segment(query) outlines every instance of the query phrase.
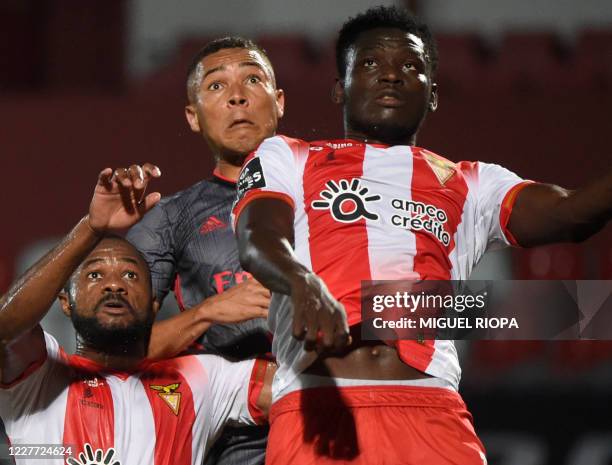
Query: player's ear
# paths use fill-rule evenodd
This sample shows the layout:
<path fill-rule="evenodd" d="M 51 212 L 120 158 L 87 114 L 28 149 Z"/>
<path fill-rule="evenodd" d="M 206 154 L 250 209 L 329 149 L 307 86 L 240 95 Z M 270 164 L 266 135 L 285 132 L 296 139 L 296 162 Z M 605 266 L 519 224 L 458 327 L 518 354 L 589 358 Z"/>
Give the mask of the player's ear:
<path fill-rule="evenodd" d="M 282 89 L 278 89 L 275 91 L 276 95 L 276 102 L 277 112 L 278 118 L 282 118 L 284 114 L 285 104 L 285 95 L 283 90 Z"/>
<path fill-rule="evenodd" d="M 429 106 L 429 110 L 430 112 L 434 112 L 437 110 L 438 106 L 438 88 L 437 83 L 432 83 L 431 90 Z"/>
<path fill-rule="evenodd" d="M 342 81 L 338 78 L 336 78 L 336 81 L 334 86 L 332 90 L 332 101 L 336 104 L 340 104 L 344 103 L 344 82 Z"/>
<path fill-rule="evenodd" d="M 185 115 L 188 123 L 190 127 L 193 132 L 200 133 L 200 125 L 199 120 L 195 106 L 191 104 L 185 106 Z"/>
<path fill-rule="evenodd" d="M 68 295 L 65 291 L 61 291 L 58 295 L 58 299 L 63 313 L 69 318 L 71 317 L 72 308 L 70 304 L 70 300 Z"/>

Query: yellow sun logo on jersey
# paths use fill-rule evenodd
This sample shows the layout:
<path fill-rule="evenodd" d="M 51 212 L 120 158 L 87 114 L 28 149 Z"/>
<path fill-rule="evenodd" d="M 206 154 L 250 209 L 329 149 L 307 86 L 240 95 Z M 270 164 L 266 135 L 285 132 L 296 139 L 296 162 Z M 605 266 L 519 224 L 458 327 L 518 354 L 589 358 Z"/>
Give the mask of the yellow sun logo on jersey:
<path fill-rule="evenodd" d="M 179 392 L 174 392 L 180 387 L 180 383 L 175 383 L 168 385 L 150 385 L 150 388 L 155 391 L 157 391 L 158 395 L 170 408 L 174 414 L 178 416 L 179 410 L 180 409 L 181 393 Z"/>

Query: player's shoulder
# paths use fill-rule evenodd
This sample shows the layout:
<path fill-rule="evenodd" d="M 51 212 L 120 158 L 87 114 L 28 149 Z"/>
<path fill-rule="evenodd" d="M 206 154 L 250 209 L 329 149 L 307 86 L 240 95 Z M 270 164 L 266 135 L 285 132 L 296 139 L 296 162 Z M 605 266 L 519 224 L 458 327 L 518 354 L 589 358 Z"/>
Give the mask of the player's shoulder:
<path fill-rule="evenodd" d="M 202 194 L 204 194 L 215 189 L 215 184 L 210 180 L 204 179 L 184 189 L 162 199 L 159 203 L 162 208 L 179 210 L 192 203 L 197 199 L 201 199 Z"/>
<path fill-rule="evenodd" d="M 151 240 L 155 241 L 160 234 L 169 233 L 171 237 L 175 237 L 183 231 L 189 230 L 193 222 L 193 211 L 209 198 L 214 187 L 210 181 L 203 180 L 185 189 L 168 196 L 164 196 L 144 217 L 141 221 L 136 224 L 129 230 L 126 238 L 138 247 Z"/>
<path fill-rule="evenodd" d="M 147 214 L 158 215 L 164 214 L 171 224 L 178 225 L 185 212 L 193 209 L 193 206 L 201 202 L 205 202 L 208 197 L 218 189 L 218 186 L 210 180 L 202 180 L 182 190 L 168 196 L 163 197 L 155 207 Z"/>
<path fill-rule="evenodd" d="M 416 146 L 412 148 L 413 156 L 423 159 L 435 167 L 446 169 L 451 169 L 460 175 L 465 176 L 469 178 L 477 174 L 480 161 L 454 161 L 429 149 Z"/>
<path fill-rule="evenodd" d="M 438 153 L 426 148 L 418 146 L 411 147 L 412 151 L 414 157 L 421 158 L 425 159 L 425 160 L 438 162 L 447 165 L 451 165 L 457 167 L 464 162 L 455 162 Z"/>
<path fill-rule="evenodd" d="M 353 148 L 364 144 L 360 144 L 353 140 L 347 139 L 325 139 L 308 141 L 306 140 L 294 138 L 282 135 L 279 135 L 265 140 L 260 147 L 262 147 L 265 143 L 269 148 L 275 146 L 286 150 L 290 150 L 295 155 L 307 155 L 312 152 L 331 151 Z"/>
<path fill-rule="evenodd" d="M 148 371 L 162 371 L 175 370 L 189 382 L 195 388 L 202 388 L 210 384 L 217 385 L 229 382 L 233 377 L 245 377 L 240 372 L 247 370 L 249 373 L 255 360 L 238 361 L 216 354 L 201 352 L 194 353 L 185 353 L 173 358 L 154 362 L 149 366 Z"/>
<path fill-rule="evenodd" d="M 298 155 L 300 151 L 308 148 L 309 144 L 307 141 L 282 135 L 276 135 L 263 140 L 255 151 L 251 155 L 250 159 L 254 156 L 262 156 L 269 152 L 284 153 L 282 152 L 291 153 Z"/>

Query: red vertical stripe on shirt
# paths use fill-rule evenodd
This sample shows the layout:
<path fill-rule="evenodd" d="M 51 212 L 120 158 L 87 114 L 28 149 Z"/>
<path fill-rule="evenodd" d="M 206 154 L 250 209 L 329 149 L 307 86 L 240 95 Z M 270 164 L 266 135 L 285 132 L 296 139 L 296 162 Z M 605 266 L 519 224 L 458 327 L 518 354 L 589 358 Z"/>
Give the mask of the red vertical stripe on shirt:
<path fill-rule="evenodd" d="M 102 449 L 105 453 L 109 449 L 114 447 L 114 406 L 111 391 L 105 378 L 86 371 L 81 371 L 77 368 L 73 368 L 75 379 L 71 382 L 68 392 L 64 428 L 63 445 L 73 447 L 73 455 L 76 459 L 84 450 L 85 444 L 90 444 L 93 450 Z"/>
<path fill-rule="evenodd" d="M 150 403 L 155 425 L 156 437 L 154 465 L 192 465 L 192 430 L 195 420 L 195 412 L 193 394 L 187 379 L 181 374 L 190 369 L 189 364 L 199 364 L 194 357 L 180 357 L 175 359 L 164 361 L 150 365 L 148 372 L 140 379 Z"/>
<path fill-rule="evenodd" d="M 324 281 L 332 294 L 344 305 L 347 312 L 349 326 L 361 321 L 360 295 L 360 280 L 371 280 L 366 222 L 363 218 L 351 223 L 342 223 L 333 218 L 329 209 L 312 209 L 312 201 L 325 200 L 321 195 L 322 190 L 330 190 L 328 183 L 332 180 L 336 185 L 345 180 L 350 186 L 352 179 L 363 177 L 363 164 L 365 153 L 365 145 L 358 145 L 343 149 L 333 150 L 327 147 L 310 152 L 305 167 L 303 178 L 305 212 L 308 218 L 309 232 L 309 244 L 312 268 Z"/>
<path fill-rule="evenodd" d="M 452 163 L 432 153 L 420 148 L 413 148 L 413 171 L 411 191 L 413 202 L 420 202 L 426 205 L 432 205 L 446 213 L 447 221 L 443 224 L 444 230 L 450 237 L 450 243 L 446 245 L 432 233 L 421 231 L 415 232 L 416 252 L 414 259 L 414 271 L 420 274 L 421 279 L 438 280 L 450 280 L 452 264 L 449 258 L 450 253 L 455 247 L 454 236 L 461 221 L 468 190 L 468 186 L 460 172 L 456 170 L 446 181 L 441 181 L 435 173 L 430 164 L 431 160 L 436 160 L 444 164 L 448 167 L 453 167 Z M 421 342 L 403 340 L 398 342 L 398 351 L 402 359 L 412 366 L 424 372 L 432 360 L 435 351 L 434 340 L 425 340 Z"/>
<path fill-rule="evenodd" d="M 454 237 L 462 217 L 463 209 L 467 195 L 468 187 L 462 175 L 457 170 L 443 185 L 427 162 L 425 157 L 431 157 L 446 161 L 441 157 L 422 149 L 414 148 L 413 156 L 412 200 L 433 206 L 445 212 L 448 218 L 444 225 L 444 231 L 450 235 L 450 242 L 447 246 L 433 234 L 422 231 L 415 234 L 417 251 L 414 260 L 414 270 L 420 274 L 422 279 L 431 279 L 446 280 L 450 279 L 452 266 L 449 256 L 451 251 L 455 248 Z"/>

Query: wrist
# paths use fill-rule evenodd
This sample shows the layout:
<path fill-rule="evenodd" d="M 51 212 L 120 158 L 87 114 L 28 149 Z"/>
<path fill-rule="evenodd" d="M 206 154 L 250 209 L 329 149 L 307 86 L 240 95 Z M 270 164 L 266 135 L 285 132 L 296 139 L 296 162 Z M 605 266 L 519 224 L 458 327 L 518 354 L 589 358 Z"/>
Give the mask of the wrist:
<path fill-rule="evenodd" d="M 215 323 L 215 308 L 214 301 L 215 295 L 204 300 L 194 308 L 192 310 L 196 310 L 197 320 L 201 322 Z"/>
<path fill-rule="evenodd" d="M 303 269 L 289 275 L 288 279 L 291 292 L 292 295 L 296 289 L 302 289 L 306 286 L 314 279 L 317 279 L 318 277 L 315 273 L 307 269 Z"/>
<path fill-rule="evenodd" d="M 84 241 L 92 246 L 94 246 L 103 238 L 103 234 L 101 234 L 94 229 L 91 225 L 89 219 L 89 215 L 87 215 L 81 219 L 75 228 L 72 233 L 74 238 L 80 237 Z"/>
<path fill-rule="evenodd" d="M 98 230 L 92 226 L 90 216 L 88 213 L 81 221 L 81 223 L 84 223 L 86 228 L 89 233 L 99 239 L 103 237 L 104 233 Z"/>

